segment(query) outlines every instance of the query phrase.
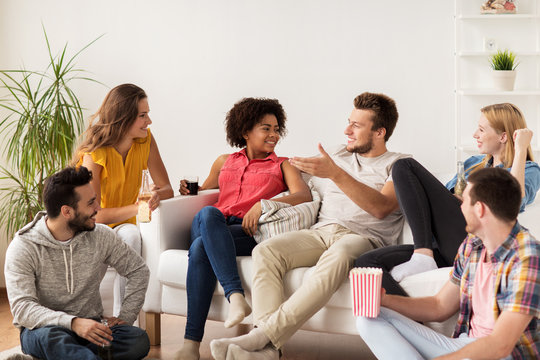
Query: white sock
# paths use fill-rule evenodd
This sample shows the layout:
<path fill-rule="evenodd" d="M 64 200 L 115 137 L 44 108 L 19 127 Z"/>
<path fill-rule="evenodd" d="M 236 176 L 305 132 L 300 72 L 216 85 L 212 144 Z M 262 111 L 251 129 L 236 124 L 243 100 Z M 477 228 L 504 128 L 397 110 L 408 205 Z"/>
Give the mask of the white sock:
<path fill-rule="evenodd" d="M 184 339 L 184 343 L 181 349 L 174 355 L 174 359 L 177 360 L 199 360 L 200 356 L 199 351 L 200 346 L 200 342 L 195 341 L 187 339 Z"/>
<path fill-rule="evenodd" d="M 212 340 L 210 343 L 211 352 L 215 360 L 226 360 L 227 350 L 230 344 L 235 344 L 248 351 L 254 351 L 262 349 L 271 341 L 260 328 L 255 328 L 248 333 L 248 334 L 232 338 L 227 338 Z"/>
<path fill-rule="evenodd" d="M 430 270 L 437 269 L 438 267 L 433 257 L 426 255 L 414 252 L 410 260 L 406 262 L 394 267 L 390 272 L 391 276 L 398 282 L 402 281 L 405 277 Z"/>
<path fill-rule="evenodd" d="M 258 351 L 253 352 L 244 350 L 239 346 L 235 344 L 229 344 L 226 360 L 279 360 L 279 351 L 272 346 L 267 346 L 263 349 Z"/>
<path fill-rule="evenodd" d="M 246 301 L 244 296 L 240 293 L 234 293 L 229 296 L 229 303 L 230 301 L 228 316 L 224 324 L 225 328 L 230 328 L 238 324 L 247 316 L 251 313 L 251 308 Z"/>

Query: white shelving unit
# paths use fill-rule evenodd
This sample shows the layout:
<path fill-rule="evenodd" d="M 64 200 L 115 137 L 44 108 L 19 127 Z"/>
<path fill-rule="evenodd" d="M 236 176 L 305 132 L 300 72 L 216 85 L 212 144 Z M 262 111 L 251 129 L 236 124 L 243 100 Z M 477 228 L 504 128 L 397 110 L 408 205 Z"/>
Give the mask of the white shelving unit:
<path fill-rule="evenodd" d="M 478 152 L 472 134 L 476 129 L 481 107 L 495 103 L 510 102 L 518 106 L 523 112 L 528 125 L 534 132 L 532 148 L 537 162 L 540 157 L 540 0 L 516 0 L 517 14 L 480 14 L 481 0 L 455 0 L 455 118 L 456 160 L 462 160 Z M 497 91 L 493 87 L 488 57 L 498 49 L 507 49 L 515 53 L 519 63 L 517 71 L 515 91 Z M 495 43 L 495 49 L 487 49 L 485 43 Z"/>

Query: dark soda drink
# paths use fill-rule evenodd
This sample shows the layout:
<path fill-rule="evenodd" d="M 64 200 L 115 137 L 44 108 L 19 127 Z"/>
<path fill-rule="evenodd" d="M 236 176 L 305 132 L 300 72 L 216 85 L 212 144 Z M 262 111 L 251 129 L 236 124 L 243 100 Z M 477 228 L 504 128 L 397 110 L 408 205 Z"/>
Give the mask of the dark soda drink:
<path fill-rule="evenodd" d="M 189 195 L 197 195 L 198 193 L 198 182 L 193 182 L 187 181 L 186 184 L 187 188 L 189 191 Z"/>

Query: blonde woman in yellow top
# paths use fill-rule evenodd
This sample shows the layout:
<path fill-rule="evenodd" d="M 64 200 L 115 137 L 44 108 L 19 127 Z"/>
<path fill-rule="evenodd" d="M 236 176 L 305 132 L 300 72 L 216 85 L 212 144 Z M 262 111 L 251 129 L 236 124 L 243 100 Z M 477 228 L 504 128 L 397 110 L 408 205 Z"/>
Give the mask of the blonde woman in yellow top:
<path fill-rule="evenodd" d="M 152 211 L 158 207 L 160 200 L 172 197 L 173 191 L 156 143 L 148 127 L 152 122 L 149 116 L 149 104 L 144 90 L 132 84 L 123 84 L 112 89 L 107 95 L 97 113 L 93 116 L 84 136 L 84 140 L 75 153 L 75 161 L 80 165 L 87 167 L 94 175 L 91 184 L 96 192 L 101 208 L 96 217 L 97 222 L 109 225 L 129 245 L 139 254 L 141 254 L 141 238 L 136 223 L 136 215 L 138 211 L 137 199 L 141 181 L 143 169 L 148 169 L 155 185 L 148 205 Z M 119 314 L 125 291 L 125 278 L 117 276 L 114 288 L 114 317 Z"/>

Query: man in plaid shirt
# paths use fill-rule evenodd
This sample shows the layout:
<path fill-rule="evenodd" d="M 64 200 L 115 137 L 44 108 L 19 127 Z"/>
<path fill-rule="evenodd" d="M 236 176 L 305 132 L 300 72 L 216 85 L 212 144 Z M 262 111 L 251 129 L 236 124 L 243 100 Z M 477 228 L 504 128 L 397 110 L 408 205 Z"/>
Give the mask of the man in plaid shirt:
<path fill-rule="evenodd" d="M 486 168 L 471 174 L 463 196 L 462 211 L 467 222 L 466 230 L 469 234 L 461 246 L 456 257 L 450 279 L 435 297 L 412 298 L 383 294 L 381 313 L 377 319 L 359 318 L 357 324 L 360 335 L 379 359 L 502 359 L 540 359 L 540 336 L 538 320 L 540 313 L 540 243 L 516 221 L 522 196 L 519 183 L 508 171 L 496 168 Z M 444 321 L 459 310 L 459 317 L 453 338 L 448 338 L 415 321 Z"/>

